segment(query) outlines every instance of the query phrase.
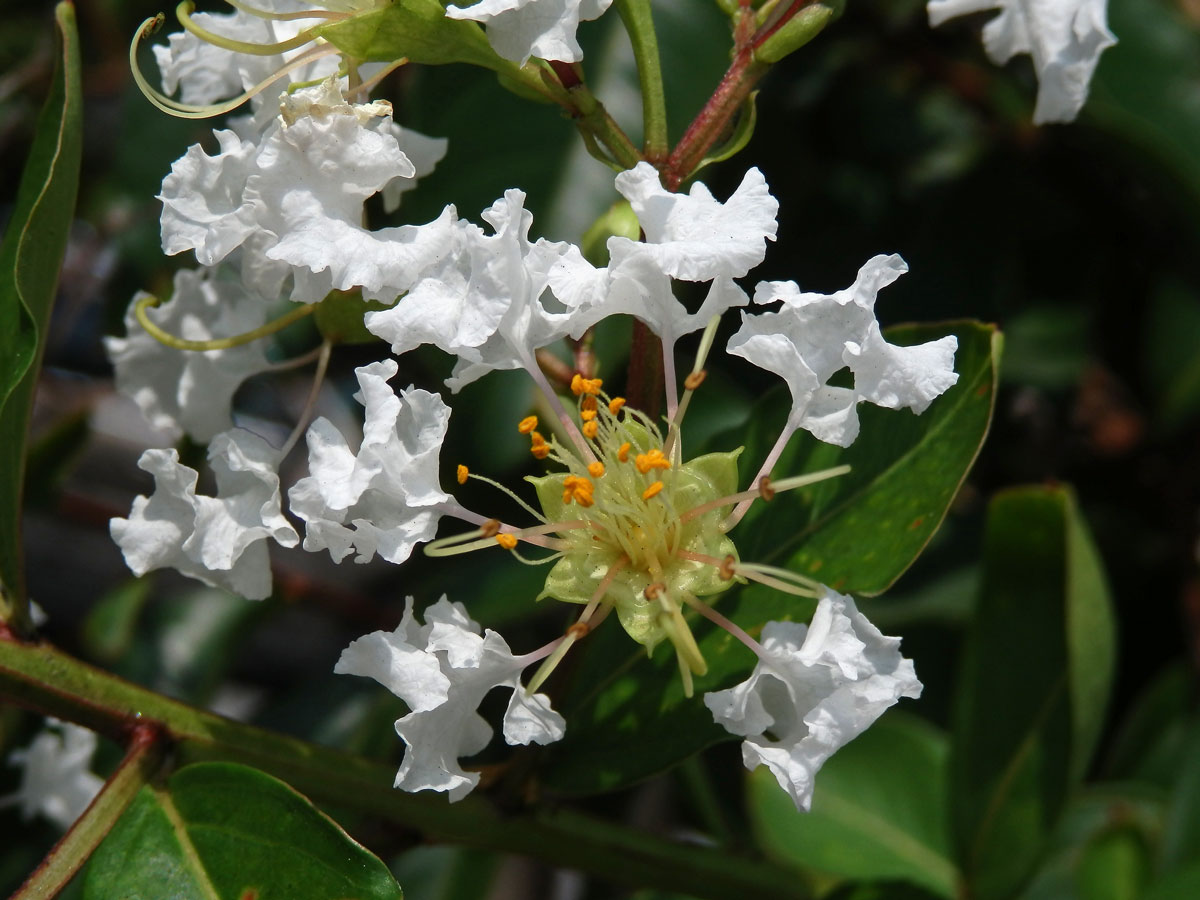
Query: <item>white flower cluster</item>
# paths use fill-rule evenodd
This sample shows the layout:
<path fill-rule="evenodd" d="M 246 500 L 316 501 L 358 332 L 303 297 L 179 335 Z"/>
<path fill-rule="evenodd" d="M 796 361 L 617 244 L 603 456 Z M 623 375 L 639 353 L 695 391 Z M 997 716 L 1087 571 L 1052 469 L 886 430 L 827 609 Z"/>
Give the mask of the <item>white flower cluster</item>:
<path fill-rule="evenodd" d="M 668 192 L 648 162 L 618 175 L 614 184 L 638 218 L 645 241 L 610 238 L 608 266 L 593 267 L 574 244 L 529 238 L 533 220 L 521 191 L 512 189 L 482 214 L 488 229 L 459 218 L 451 205 L 434 222 L 372 230 L 363 226 L 363 203 L 428 171 L 445 148 L 419 137 L 406 144 L 385 103 L 351 103 L 336 76 L 283 96 L 279 117 L 259 116 L 217 136 L 215 156 L 193 146 L 163 182 L 162 244 L 169 254 L 192 249 L 205 269 L 178 275 L 172 300 L 147 314 L 158 327 L 198 342 L 263 325 L 268 301 L 320 302 L 331 291 L 354 291 L 387 307 L 365 315 L 365 326 L 399 354 L 429 343 L 458 358 L 448 386 L 454 390 L 496 369 L 524 369 L 544 391 L 595 478 L 605 470 L 593 451 L 599 381 L 587 382 L 591 420 L 576 428 L 536 361 L 535 351 L 617 314 L 635 316 L 662 339 L 670 427 L 683 415 L 674 368 L 675 342 L 732 307 L 748 307 L 749 296 L 734 282 L 760 263 L 776 233 L 778 205 L 755 168 L 724 203 L 698 183 L 686 195 Z M 111 532 L 136 574 L 165 566 L 255 599 L 271 592 L 267 538 L 289 548 L 301 540 L 282 510 L 278 451 L 257 436 L 231 427 L 231 396 L 243 380 L 270 367 L 258 345 L 181 352 L 156 343 L 130 314 L 127 338 L 109 342 L 119 384 L 164 431 L 208 442 L 217 496 L 197 495 L 197 474 L 168 449 L 148 449 L 138 464 L 156 478 L 155 494 L 136 498 L 128 518 L 112 520 Z M 356 450 L 326 418 L 307 429 L 308 474 L 289 488 L 290 510 L 305 523 L 304 550 L 402 563 L 448 514 L 478 526 L 481 540 L 516 546 L 515 530 L 461 507 L 440 485 L 438 469 L 450 411 L 439 395 L 414 387 L 394 392 L 395 361 L 388 359 L 356 370 L 366 425 Z M 899 256 L 878 256 L 865 263 L 853 285 L 831 295 L 803 292 L 792 282 L 762 282 L 753 303 L 778 309 L 746 311 L 726 350 L 786 379 L 793 398 L 788 424 L 762 468 L 765 476 L 796 429 L 843 447 L 856 439 L 860 402 L 919 413 L 955 382 L 953 336 L 911 348 L 887 343 L 874 316 L 877 293 L 907 269 Z M 810 803 L 813 775 L 821 763 L 898 699 L 921 691 L 910 662 L 856 610 L 852 599 L 823 588 L 812 626 L 768 622 L 749 681 L 705 698 L 717 722 L 742 738 L 746 766 L 768 765 L 801 808 Z M 480 751 L 492 734 L 476 708 L 494 686 L 513 690 L 502 731 L 509 744 L 560 740 L 566 727 L 545 696 L 522 687 L 521 672 L 538 659 L 556 660 L 591 624 L 527 655 L 515 657 L 504 640 L 443 597 L 417 622 L 410 599 L 398 629 L 364 636 L 344 651 L 335 671 L 372 677 L 405 700 L 411 710 L 396 726 L 408 749 L 395 784 L 408 790 L 438 789 L 457 799 L 476 786 L 478 775 L 463 770 L 458 758 Z M 485 1 L 450 15 L 481 19 L 501 53 L 577 56 L 573 24 L 604 12 L 603 0 Z M 159 54 L 165 77 L 198 102 L 222 96 L 260 77 L 183 37 Z M 675 298 L 674 280 L 708 283 L 706 298 L 694 313 Z M 592 483 L 574 475 L 564 483 L 563 503 L 593 504 Z M 669 439 L 636 463 L 641 474 L 673 467 Z M 676 605 L 668 634 L 686 656 L 690 634 Z M 238 259 L 240 285 L 212 268 Z M 519 538 L 554 548 L 548 527 Z M 644 504 L 665 489 L 661 481 L 636 490 Z M 531 22 L 553 21 L 550 36 L 530 37 Z M 606 400 L 609 422 L 617 423 L 623 399 Z M 854 376 L 851 388 L 830 383 L 845 368 Z M 534 452 L 550 446 L 533 430 Z M 698 650 L 688 665 L 703 672 Z"/>
<path fill-rule="evenodd" d="M 7 762 L 22 767 L 22 776 L 17 792 L 0 799 L 0 806 L 18 805 L 23 819 L 29 820 L 40 814 L 63 830 L 68 829 L 90 804 L 103 786 L 103 779 L 91 772 L 90 767 L 97 744 L 97 734 L 81 727 L 47 718 L 45 729 L 38 733 L 28 747 L 12 751 Z"/>

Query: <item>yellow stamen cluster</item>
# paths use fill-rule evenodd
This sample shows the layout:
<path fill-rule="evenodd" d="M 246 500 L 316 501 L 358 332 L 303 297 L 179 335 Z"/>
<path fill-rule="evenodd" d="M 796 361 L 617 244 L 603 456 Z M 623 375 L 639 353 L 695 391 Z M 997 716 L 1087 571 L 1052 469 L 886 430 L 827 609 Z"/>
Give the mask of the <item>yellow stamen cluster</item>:
<path fill-rule="evenodd" d="M 568 504 L 573 500 L 583 507 L 591 507 L 594 503 L 594 484 L 587 478 L 570 475 L 563 481 L 563 491 L 562 500 L 564 504 Z"/>
<path fill-rule="evenodd" d="M 532 431 L 530 435 L 531 439 L 531 452 L 534 457 L 540 460 L 545 458 L 551 453 L 551 448 L 542 435 L 536 431 Z"/>
<path fill-rule="evenodd" d="M 592 379 L 584 378 L 581 374 L 577 373 L 573 376 L 570 386 L 572 393 L 577 396 L 585 394 L 590 395 L 599 395 L 602 384 L 602 379 L 596 378 Z"/>

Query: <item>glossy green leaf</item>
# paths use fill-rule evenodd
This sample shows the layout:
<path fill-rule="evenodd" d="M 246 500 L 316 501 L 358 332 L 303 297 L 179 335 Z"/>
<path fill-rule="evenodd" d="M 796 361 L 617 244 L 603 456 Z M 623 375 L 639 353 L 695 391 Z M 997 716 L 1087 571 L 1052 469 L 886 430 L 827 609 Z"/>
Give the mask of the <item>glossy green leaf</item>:
<path fill-rule="evenodd" d="M 436 65 L 459 62 L 491 68 L 504 67 L 504 61 L 492 50 L 481 28 L 475 22 L 447 19 L 443 5 L 434 0 L 401 0 L 381 8 L 356 15 L 349 19 L 320 27 L 315 32 L 345 53 L 359 60 L 389 62 L 407 57 L 410 62 Z"/>
<path fill-rule="evenodd" d="M 770 857 L 818 872 L 858 880 L 907 880 L 945 898 L 956 897 L 957 872 L 951 859 L 946 800 L 948 744 L 945 735 L 930 725 L 898 711 L 891 711 L 855 740 L 837 752 L 822 768 L 815 787 L 811 813 L 799 812 L 765 767 L 750 775 L 749 810 L 759 844 Z"/>
<path fill-rule="evenodd" d="M 1113 0 L 1108 9 L 1108 24 L 1120 40 L 1117 46 L 1106 51 L 1091 83 L 1089 97 L 1084 113 L 1087 119 L 1111 131 L 1190 192 L 1193 202 L 1200 202 L 1200 115 L 1194 101 L 1194 87 L 1200 76 L 1200 35 L 1181 10 L 1164 0 Z"/>
<path fill-rule="evenodd" d="M 1114 666 L 1114 622 L 1098 558 L 1070 493 L 1064 488 L 1031 487 L 1009 490 L 996 497 L 989 508 L 982 591 L 959 684 L 952 768 L 952 805 L 959 860 L 973 897 L 1008 897 L 1028 878 L 1092 752 L 1103 718 Z"/>
<path fill-rule="evenodd" d="M 901 343 L 924 342 L 952 331 L 959 336 L 958 383 L 921 416 L 861 405 L 862 432 L 856 444 L 844 451 L 802 435 L 793 440 L 775 470 L 777 476 L 819 470 L 846 462 L 853 467 L 849 475 L 778 496 L 756 515 L 752 512 L 731 534 L 742 559 L 796 568 L 843 591 L 880 592 L 897 579 L 924 547 L 944 517 L 988 430 L 994 393 L 999 336 L 992 327 L 970 322 L 889 329 L 888 339 Z M 635 652 L 619 629 L 601 628 L 584 643 L 563 708 L 569 724 L 565 740 L 551 747 L 542 771 L 546 784 L 561 793 L 578 794 L 613 789 L 658 772 L 710 744 L 733 738 L 715 724 L 699 696 L 744 679 L 754 664 L 754 656 L 726 632 L 700 620 L 693 629 L 710 670 L 696 681 L 696 697 L 685 699 L 672 654 L 661 651 L 650 659 Z M 808 620 L 815 603 L 757 585 L 733 589 L 716 601 L 721 611 L 753 634 L 766 620 Z M 743 482 L 749 479 L 775 438 L 789 408 L 786 396 L 772 395 L 756 408 L 745 426 L 710 443 L 703 450 L 731 449 L 743 442 L 747 448 L 739 459 Z"/>
<path fill-rule="evenodd" d="M 84 900 L 163 900 L 295 900 L 306 896 L 350 900 L 400 900 L 402 893 L 386 867 L 303 797 L 281 781 L 255 769 L 231 763 L 199 763 L 176 771 L 162 788 L 145 786 L 94 854 L 86 874 Z"/>
<path fill-rule="evenodd" d="M 21 620 L 25 618 L 19 525 L 24 464 L 24 449 L 36 377 L 74 208 L 79 176 L 82 123 L 79 50 L 73 6 L 64 2 L 55 7 L 59 39 L 55 72 L 18 191 L 15 205 L 0 247 L 0 590 Z"/>
<path fill-rule="evenodd" d="M 1177 775 L 1169 793 L 1169 806 L 1162 840 L 1161 863 L 1166 870 L 1178 868 L 1188 864 L 1200 863 L 1200 722 L 1193 718 L 1190 731 L 1182 745 L 1177 765 Z"/>

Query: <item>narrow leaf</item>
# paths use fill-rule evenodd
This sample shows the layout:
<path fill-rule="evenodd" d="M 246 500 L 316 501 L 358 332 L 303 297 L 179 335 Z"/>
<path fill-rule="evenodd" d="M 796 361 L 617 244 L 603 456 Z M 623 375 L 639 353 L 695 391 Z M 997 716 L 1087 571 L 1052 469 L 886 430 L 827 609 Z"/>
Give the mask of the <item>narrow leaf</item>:
<path fill-rule="evenodd" d="M 1114 631 L 1111 606 L 1096 553 L 1068 490 L 1055 486 L 1012 489 L 995 497 L 989 511 L 982 592 L 959 685 L 952 769 L 952 805 L 960 862 L 973 896 L 984 899 L 1010 896 L 1031 873 L 1090 758 L 1106 706 L 1114 665 Z"/>
<path fill-rule="evenodd" d="M 48 98 L 38 120 L 34 141 L 20 182 L 14 209 L 0 246 L 0 596 L 0 614 L 24 627 L 27 623 L 19 533 L 25 447 L 34 387 L 77 193 L 81 147 L 82 110 L 80 61 L 73 6 L 63 1 L 55 9 L 59 41 L 56 67 Z"/>

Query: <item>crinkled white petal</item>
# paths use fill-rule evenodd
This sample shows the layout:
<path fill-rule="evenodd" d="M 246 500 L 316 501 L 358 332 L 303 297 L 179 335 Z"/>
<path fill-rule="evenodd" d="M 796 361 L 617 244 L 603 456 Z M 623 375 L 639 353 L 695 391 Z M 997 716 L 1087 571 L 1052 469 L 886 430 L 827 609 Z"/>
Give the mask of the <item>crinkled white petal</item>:
<path fill-rule="evenodd" d="M 788 427 L 803 428 L 827 443 L 848 447 L 858 435 L 857 403 L 865 401 L 889 408 L 907 408 L 919 414 L 958 380 L 952 366 L 958 339 L 950 336 L 908 348 L 889 344 L 883 337 L 873 313 L 877 292 L 907 271 L 907 264 L 898 255 L 877 256 L 863 265 L 853 286 L 830 295 L 801 292 L 793 282 L 761 282 L 753 298 L 758 305 L 782 300 L 781 311 L 742 316 L 742 325 L 728 343 L 726 350 L 786 379 L 794 401 Z M 829 379 L 845 367 L 854 375 L 854 388 L 830 386 Z"/>
<path fill-rule="evenodd" d="M 157 568 L 174 568 L 183 574 L 254 600 L 270 595 L 271 575 L 265 539 L 270 538 L 284 546 L 294 546 L 300 539 L 281 512 L 278 474 L 278 452 L 258 436 L 240 429 L 218 434 L 209 445 L 209 461 L 216 474 L 218 491 L 216 498 L 196 494 L 197 471 L 180 464 L 174 448 L 145 450 L 137 465 L 155 477 L 155 494 L 135 498 L 129 518 L 112 518 L 109 531 L 123 552 L 127 564 L 137 576 Z"/>
<path fill-rule="evenodd" d="M 75 725 L 47 719 L 47 728 L 37 735 L 28 747 L 14 751 L 9 755 L 8 763 L 24 767 L 17 793 L 3 799 L 0 803 L 14 802 L 19 804 L 23 820 L 28 820 L 40 814 L 64 830 L 68 829 L 90 804 L 103 785 L 104 781 L 89 770 L 98 738 L 93 732 Z"/>
<path fill-rule="evenodd" d="M 144 331 L 134 315 L 134 308 L 147 294 L 137 293 L 125 314 L 126 338 L 107 337 L 104 344 L 114 367 L 117 389 L 132 398 L 150 423 L 176 440 L 184 433 L 200 444 L 232 426 L 231 407 L 234 394 L 245 379 L 271 367 L 259 341 L 224 350 L 182 351 L 166 346 Z M 169 302 L 147 309 L 147 318 L 169 333 L 188 340 L 207 340 L 245 333 L 263 325 L 267 311 L 261 302 L 251 301 L 242 286 L 220 279 L 212 270 L 181 270 L 175 274 L 173 292 Z"/>
<path fill-rule="evenodd" d="M 467 7 L 449 6 L 445 14 L 452 19 L 477 21 L 485 25 L 489 42 L 498 55 L 523 65 L 531 56 L 549 60 L 576 62 L 584 57 L 575 37 L 580 21 L 597 19 L 609 6 L 612 0 L 481 0 Z"/>
<path fill-rule="evenodd" d="M 426 611 L 424 627 L 416 627 L 412 614 L 412 598 L 408 598 L 402 626 L 389 635 L 380 631 L 354 642 L 344 651 L 334 671 L 371 676 L 406 700 L 412 711 L 396 722 L 396 731 L 408 746 L 394 785 L 407 791 L 432 790 L 447 792 L 452 802 L 462 798 L 478 783 L 479 775 L 462 769 L 459 759 L 481 751 L 492 738 L 492 729 L 476 710 L 493 687 L 507 687 L 514 692 L 504 719 L 504 737 L 509 744 L 546 743 L 562 739 L 566 725 L 543 694 L 526 695 L 519 678 L 527 660 L 514 656 L 502 636 L 489 629 L 481 635 L 479 625 L 469 618 L 464 607 L 443 597 Z M 435 667 L 445 682 L 431 678 Z M 449 685 L 443 696 L 441 684 Z M 412 671 L 399 671 L 407 665 Z"/>
<path fill-rule="evenodd" d="M 776 239 L 778 202 L 772 197 L 762 174 L 756 167 L 748 170 L 739 186 L 725 203 L 718 202 L 703 183 L 694 183 L 688 194 L 670 193 L 661 184 L 657 170 L 647 162 L 640 162 L 634 168 L 616 175 L 616 189 L 630 201 L 646 236 L 644 244 L 617 236 L 609 239 L 610 254 L 615 254 L 619 248 L 648 254 L 666 274 L 685 280 L 704 281 L 720 276 L 741 277 L 764 259 L 767 241 Z"/>
<path fill-rule="evenodd" d="M 361 391 L 354 396 L 367 408 L 363 440 L 357 453 L 352 452 L 342 434 L 324 417 L 315 421 L 307 433 L 310 475 L 297 482 L 288 493 L 292 511 L 306 522 L 305 550 L 328 550 L 337 562 L 354 549 L 357 562 L 367 562 L 377 554 L 395 564 L 407 559 L 417 543 L 432 539 L 441 513 L 437 506 L 451 499 L 438 485 L 438 458 L 451 412 L 438 395 L 411 387 L 397 396 L 386 382 L 398 371 L 395 360 L 388 360 L 356 369 Z"/>
<path fill-rule="evenodd" d="M 972 13 L 996 9 L 1001 11 L 983 28 L 983 42 L 992 61 L 1002 65 L 1017 53 L 1029 53 L 1032 57 L 1039 84 L 1034 120 L 1036 124 L 1073 121 L 1086 100 L 1090 81 L 1101 53 L 1117 41 L 1107 27 L 1106 0 L 930 0 L 927 7 L 931 25 L 936 26 L 949 19 Z"/>
<path fill-rule="evenodd" d="M 220 148 L 212 157 L 197 145 L 190 148 L 163 183 L 161 224 L 164 251 L 172 255 L 192 248 L 202 263 L 213 265 L 240 248 L 245 281 L 250 287 L 278 287 L 289 270 L 293 273 L 292 300 L 318 302 L 331 290 L 362 289 L 365 297 L 391 302 L 446 255 L 455 218 L 452 207 L 431 224 L 370 231 L 362 226 L 363 201 L 396 181 L 416 178 L 417 168 L 399 146 L 388 103 L 347 104 L 333 78 L 320 85 L 284 96 L 281 115 L 257 138 L 247 140 L 230 131 L 216 132 Z"/>
<path fill-rule="evenodd" d="M 381 193 L 385 212 L 391 213 L 400 207 L 402 195 L 417 186 L 418 180 L 431 174 L 437 165 L 445 156 L 448 146 L 448 139 L 429 137 L 411 129 L 402 127 L 393 122 L 384 126 L 396 140 L 400 149 L 413 165 L 414 174 L 410 176 L 396 175 L 384 186 Z"/>
<path fill-rule="evenodd" d="M 527 238 L 533 217 L 524 208 L 525 193 L 513 189 L 482 214 L 495 231 L 490 236 L 476 226 L 461 221 L 454 230 L 453 249 L 392 309 L 368 313 L 364 318 L 368 330 L 391 343 L 393 353 L 399 355 L 427 342 L 461 359 L 448 383 L 453 391 L 489 371 L 534 366 L 534 351 L 572 332 L 579 320 L 578 314 L 548 289 L 552 271 L 563 259 L 575 259 L 586 265 L 573 245 Z"/>
<path fill-rule="evenodd" d="M 748 680 L 728 690 L 706 694 L 704 699 L 716 722 L 735 735 L 744 736 L 743 759 L 748 770 L 766 764 L 799 810 L 810 808 L 815 774 L 831 755 L 863 731 L 902 697 L 917 698 L 922 690 L 911 661 L 900 656 L 899 638 L 883 636 L 857 609 L 852 598 L 826 589 L 810 626 L 789 622 L 767 622 L 762 634 L 763 655 Z"/>

